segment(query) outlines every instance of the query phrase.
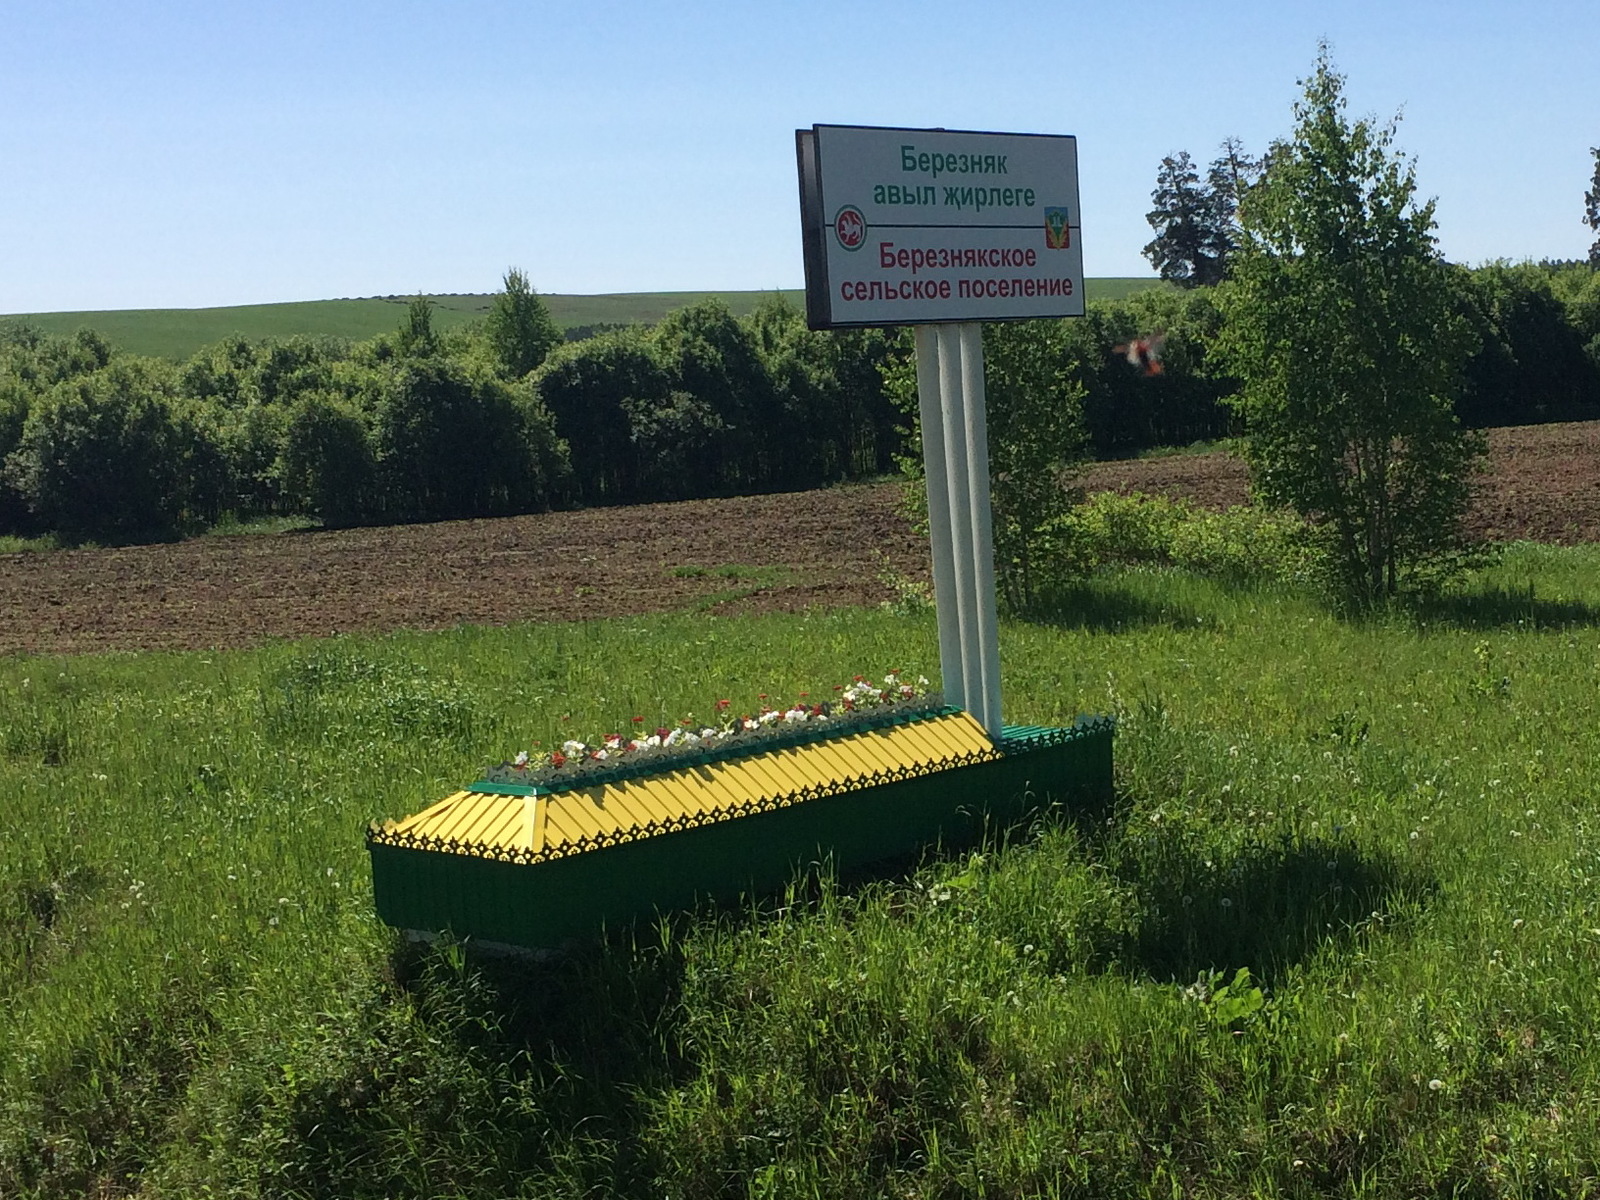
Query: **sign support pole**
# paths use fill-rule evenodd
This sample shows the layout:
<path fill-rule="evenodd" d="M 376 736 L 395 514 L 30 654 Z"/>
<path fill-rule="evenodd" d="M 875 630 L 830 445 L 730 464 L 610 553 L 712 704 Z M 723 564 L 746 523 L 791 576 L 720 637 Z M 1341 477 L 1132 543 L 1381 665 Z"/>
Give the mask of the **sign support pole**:
<path fill-rule="evenodd" d="M 981 323 L 926 325 L 916 328 L 917 367 L 942 672 L 947 701 L 967 710 L 993 738 L 1001 733 L 1001 698 L 981 332 Z"/>
<path fill-rule="evenodd" d="M 951 507 L 942 411 L 939 334 L 943 327 L 935 325 L 914 326 L 921 434 L 925 471 L 935 602 L 938 624 L 942 685 L 946 703 L 963 708 L 967 707 L 962 684 L 962 651 L 957 612 L 957 599 Z"/>

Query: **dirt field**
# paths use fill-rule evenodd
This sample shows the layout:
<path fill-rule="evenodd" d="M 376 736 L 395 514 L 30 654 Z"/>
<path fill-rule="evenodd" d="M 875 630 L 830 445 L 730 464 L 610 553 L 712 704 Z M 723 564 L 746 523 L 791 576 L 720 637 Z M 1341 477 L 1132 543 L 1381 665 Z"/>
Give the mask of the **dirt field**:
<path fill-rule="evenodd" d="M 558 620 L 691 609 L 737 612 L 875 603 L 890 596 L 884 570 L 926 578 L 929 551 L 898 512 L 900 486 L 887 484 L 768 496 L 373 529 L 200 539 L 177 544 L 0 556 L 0 654 L 242 646 L 273 638 L 528 620 Z M 1472 515 L 1472 527 L 1484 537 L 1566 543 L 1600 541 L 1600 421 L 1490 431 L 1491 465 Z M 1089 490 L 1166 492 L 1218 507 L 1245 501 L 1248 483 L 1242 462 L 1220 453 L 1096 465 L 1084 479 Z"/>

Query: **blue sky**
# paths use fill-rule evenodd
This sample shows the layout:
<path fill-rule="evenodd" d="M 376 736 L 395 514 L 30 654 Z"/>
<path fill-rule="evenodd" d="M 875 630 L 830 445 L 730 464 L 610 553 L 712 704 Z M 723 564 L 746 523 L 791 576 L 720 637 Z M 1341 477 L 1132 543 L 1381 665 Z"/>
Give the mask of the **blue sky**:
<path fill-rule="evenodd" d="M 1184 148 L 1204 164 L 1229 134 L 1256 151 L 1291 129 L 1291 106 L 1325 36 L 1347 83 L 1352 115 L 1402 116 L 1396 146 L 1416 159 L 1420 194 L 1437 197 L 1440 246 L 1453 261 L 1583 256 L 1594 236 L 1579 221 L 1600 134 L 1600 5 L 1591 0 L 1181 4 L 851 3 L 410 2 L 278 3 L 2 0 L 0 21 L 0 312 L 220 305 L 397 293 L 494 291 L 507 266 L 520 266 L 545 293 L 801 287 L 802 278 L 792 130 L 820 122 L 1077 134 L 1087 274 L 1148 274 L 1146 213 L 1160 157 Z"/>

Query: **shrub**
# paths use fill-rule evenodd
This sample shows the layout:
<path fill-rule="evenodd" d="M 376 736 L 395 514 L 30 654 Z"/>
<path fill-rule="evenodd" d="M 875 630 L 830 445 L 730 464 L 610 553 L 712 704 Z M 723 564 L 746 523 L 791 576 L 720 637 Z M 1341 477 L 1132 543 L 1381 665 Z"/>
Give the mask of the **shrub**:
<path fill-rule="evenodd" d="M 291 510 L 314 516 L 330 525 L 354 524 L 371 517 L 377 508 L 376 470 L 365 420 L 355 408 L 326 395 L 314 394 L 301 399 L 289 413 L 275 470 L 285 503 Z"/>
<path fill-rule="evenodd" d="M 384 505 L 390 515 L 406 521 L 503 515 L 547 508 L 565 462 L 545 411 L 528 393 L 486 372 L 470 370 L 458 363 L 436 357 L 401 360 L 383 386 L 373 413 L 372 435 Z"/>
<path fill-rule="evenodd" d="M 216 518 L 223 498 L 223 455 L 192 414 L 175 406 L 176 379 L 173 368 L 153 360 L 120 358 L 99 369 L 56 384 L 30 409 L 16 448 L 7 459 L 7 476 L 25 498 L 31 511 L 46 526 L 74 539 L 117 540 L 176 531 Z"/>
<path fill-rule="evenodd" d="M 1292 514 L 1250 506 L 1235 506 L 1221 512 L 1204 509 L 1187 500 L 1158 495 L 1100 492 L 1051 523 L 1043 539 L 1052 580 L 1058 582 L 1107 566 L 1177 567 L 1238 584 L 1268 581 L 1306 582 L 1313 577 L 1313 559 L 1306 524 Z"/>

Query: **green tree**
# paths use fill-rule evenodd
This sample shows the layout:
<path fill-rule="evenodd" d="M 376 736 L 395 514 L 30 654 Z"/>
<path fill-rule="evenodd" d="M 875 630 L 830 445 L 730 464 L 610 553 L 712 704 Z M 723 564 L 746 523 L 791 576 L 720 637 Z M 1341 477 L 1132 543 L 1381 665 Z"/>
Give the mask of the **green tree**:
<path fill-rule="evenodd" d="M 377 510 L 377 470 L 369 431 L 362 415 L 352 406 L 330 396 L 313 393 L 302 397 L 289 409 L 276 470 L 286 507 L 318 518 L 329 526 L 348 525 L 372 519 Z"/>
<path fill-rule="evenodd" d="M 628 503 L 643 498 L 640 492 L 639 444 L 632 434 L 636 414 L 653 405 L 666 405 L 674 389 L 648 330 L 632 327 L 557 347 L 530 379 L 559 436 L 570 449 L 576 497 L 584 503 Z"/>
<path fill-rule="evenodd" d="M 1197 169 L 1186 150 L 1162 159 L 1147 220 L 1157 235 L 1143 250 L 1163 279 L 1183 287 L 1211 286 L 1225 279 L 1238 238 L 1237 205 L 1239 194 L 1260 167 L 1244 153 L 1237 138 L 1224 141 L 1221 155 L 1210 166 L 1205 183 L 1201 182 Z"/>
<path fill-rule="evenodd" d="M 1295 110 L 1293 139 L 1276 148 L 1262 181 L 1246 190 L 1241 213 L 1244 237 L 1232 282 L 1224 291 L 1223 351 L 1244 386 L 1233 402 L 1245 419 L 1254 490 L 1267 502 L 1297 509 L 1320 534 L 1332 577 L 1344 597 L 1360 606 L 1437 582 L 1464 563 L 1463 520 L 1483 443 L 1458 425 L 1452 405 L 1472 339 L 1453 296 L 1450 274 L 1435 248 L 1433 203 L 1416 203 L 1414 165 L 1392 151 L 1394 128 L 1345 118 L 1344 78 L 1333 69 L 1324 45 Z"/>
<path fill-rule="evenodd" d="M 223 498 L 223 458 L 202 427 L 177 401 L 176 372 L 170 365 L 155 360 L 116 358 L 100 369 L 60 381 L 31 406 L 16 447 L 6 461 L 6 472 L 42 525 L 73 538 L 127 539 L 181 530 L 215 518 Z"/>
<path fill-rule="evenodd" d="M 1598 235 L 1589 252 L 1589 265 L 1600 269 L 1600 148 L 1590 148 L 1595 160 L 1594 171 L 1590 188 L 1585 195 L 1585 223 Z"/>
<path fill-rule="evenodd" d="M 504 275 L 502 292 L 496 296 L 485 325 L 489 345 L 501 369 L 512 379 L 519 379 L 540 366 L 553 348 L 562 343 L 562 335 L 541 298 L 530 285 L 527 276 L 520 269 L 512 268 Z"/>
<path fill-rule="evenodd" d="M 372 442 L 387 513 L 401 520 L 429 520 L 504 515 L 548 508 L 555 481 L 565 465 L 551 456 L 558 443 L 547 427 L 551 425 L 542 408 L 511 384 L 481 369 L 475 371 L 446 357 L 401 361 L 384 383 L 372 409 Z"/>
<path fill-rule="evenodd" d="M 1501 426 L 1590 417 L 1600 402 L 1600 370 L 1585 351 L 1585 336 L 1574 319 L 1573 305 L 1563 302 L 1552 287 L 1553 272 L 1530 263 L 1514 265 L 1491 263 L 1471 271 L 1458 270 L 1456 284 L 1463 309 L 1477 336 L 1478 346 L 1466 364 L 1463 390 L 1455 409 L 1463 421 L 1472 427 Z"/>
<path fill-rule="evenodd" d="M 1156 187 L 1152 194 L 1153 207 L 1146 217 L 1157 236 L 1142 250 L 1163 279 L 1185 287 L 1216 283 L 1222 276 L 1221 260 L 1217 250 L 1212 218 L 1214 208 L 1211 195 L 1203 184 L 1187 150 L 1163 158 L 1158 169 Z"/>
<path fill-rule="evenodd" d="M 988 324 L 984 330 L 985 381 L 994 546 L 997 583 L 1008 604 L 1021 611 L 1039 600 L 1041 587 L 1059 576 L 1061 564 L 1051 560 L 1050 528 L 1082 497 L 1072 480 L 1086 452 L 1087 438 L 1083 416 L 1084 330 L 1062 319 Z"/>
<path fill-rule="evenodd" d="M 442 342 L 433 327 L 432 316 L 433 302 L 420 294 L 408 305 L 407 314 L 396 335 L 397 348 L 401 355 L 413 357 L 426 357 L 439 353 Z"/>
<path fill-rule="evenodd" d="M 1082 496 L 1073 481 L 1088 444 L 1081 405 L 1094 336 L 1079 322 L 1056 319 L 987 324 L 983 331 L 987 431 L 996 582 L 999 593 L 1013 610 L 1027 610 L 1073 565 L 1056 553 L 1064 548 L 1054 532 Z M 920 523 L 927 520 L 926 495 L 915 357 L 909 331 L 904 331 L 880 367 L 885 389 L 908 422 L 910 435 L 900 465 L 907 478 L 906 509 Z"/>
<path fill-rule="evenodd" d="M 715 414 L 718 429 L 717 452 L 710 457 L 713 474 L 701 484 L 703 494 L 762 491 L 784 476 L 792 441 L 783 413 L 777 410 L 774 384 L 749 329 L 738 321 L 721 300 L 709 299 L 671 312 L 654 330 L 652 339 L 661 365 L 671 379 L 671 390 L 691 395 Z"/>

